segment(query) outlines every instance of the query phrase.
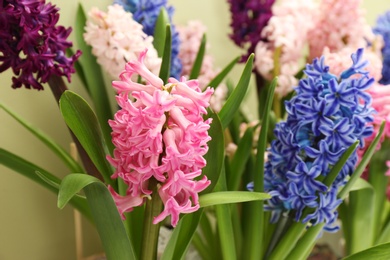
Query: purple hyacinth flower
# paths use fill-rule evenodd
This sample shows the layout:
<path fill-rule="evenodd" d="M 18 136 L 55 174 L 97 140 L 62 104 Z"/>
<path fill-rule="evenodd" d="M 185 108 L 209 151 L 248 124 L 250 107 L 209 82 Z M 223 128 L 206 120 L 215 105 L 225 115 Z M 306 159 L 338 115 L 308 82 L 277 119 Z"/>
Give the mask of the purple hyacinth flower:
<path fill-rule="evenodd" d="M 229 4 L 230 4 L 231 20 L 232 33 L 229 35 L 236 45 L 243 48 L 247 49 L 246 55 L 244 55 L 243 60 L 245 60 L 250 54 L 254 52 L 255 47 L 258 42 L 262 40 L 261 31 L 262 33 L 263 28 L 267 25 L 269 20 L 272 16 L 272 12 L 271 8 L 275 1 L 276 0 L 267 0 L 263 1 L 253 0 L 245 1 L 247 0 L 228 0 Z"/>
<path fill-rule="evenodd" d="M 43 89 L 42 83 L 46 83 L 52 75 L 66 76 L 70 83 L 71 74 L 75 72 L 74 63 L 81 54 L 79 50 L 72 58 L 65 55 L 67 49 L 73 45 L 67 38 L 71 32 L 71 28 L 56 25 L 59 19 L 59 9 L 50 3 L 44 1 L 18 0 L 4 0 L 0 6 L 0 21 L 1 25 L 0 34 L 0 73 L 11 67 L 15 75 L 12 79 L 12 88 L 19 88 L 24 85 L 26 88 Z"/>

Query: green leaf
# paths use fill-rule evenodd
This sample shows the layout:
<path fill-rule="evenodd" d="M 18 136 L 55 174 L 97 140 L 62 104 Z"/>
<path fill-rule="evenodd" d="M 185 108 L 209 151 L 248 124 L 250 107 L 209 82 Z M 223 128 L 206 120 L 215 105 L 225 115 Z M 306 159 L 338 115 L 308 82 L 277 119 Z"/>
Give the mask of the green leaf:
<path fill-rule="evenodd" d="M 206 43 L 206 36 L 207 35 L 203 34 L 201 42 L 198 50 L 197 55 L 192 68 L 190 75 L 190 79 L 195 79 L 199 76 L 201 69 L 205 53 Z"/>
<path fill-rule="evenodd" d="M 162 256 L 161 255 L 161 260 L 184 259 L 185 254 L 189 247 L 192 239 L 196 231 L 204 210 L 205 209 L 200 209 L 193 213 L 184 215 L 174 230 L 164 252 Z"/>
<path fill-rule="evenodd" d="M 349 158 L 351 154 L 355 151 L 359 143 L 359 141 L 357 141 L 349 147 L 343 154 L 341 157 L 333 167 L 332 169 L 326 177 L 323 182 L 326 186 L 330 187 L 334 181 L 345 164 Z"/>
<path fill-rule="evenodd" d="M 62 160 L 72 172 L 83 172 L 83 168 L 72 158 L 68 152 L 59 145 L 51 138 L 44 133 L 39 129 L 34 127 L 22 118 L 13 112 L 3 104 L 0 103 L 0 107 L 23 126 L 43 143 L 58 156 L 58 158 Z"/>
<path fill-rule="evenodd" d="M 218 232 L 222 251 L 222 255 L 223 259 L 228 260 L 230 259 L 233 260 L 237 259 L 236 245 L 235 240 L 235 236 L 233 226 L 230 206 L 225 204 L 215 205 L 215 209 L 217 228 Z M 223 167 L 221 175 L 215 188 L 216 191 L 224 192 L 227 189 L 225 171 Z"/>
<path fill-rule="evenodd" d="M 255 172 L 253 181 L 254 185 L 254 192 L 264 192 L 264 152 L 266 151 L 269 122 L 269 117 L 272 105 L 274 95 L 274 91 L 277 83 L 277 77 L 271 83 L 265 105 L 265 110 L 262 116 L 262 124 L 257 146 L 257 150 L 254 173 Z M 262 201 L 251 202 L 251 206 L 254 208 L 251 215 L 248 217 L 249 227 L 251 229 L 247 231 L 245 239 L 250 242 L 244 244 L 243 252 L 245 259 L 259 259 L 263 256 L 262 248 L 258 243 L 262 244 L 264 238 L 263 229 L 264 222 L 263 205 Z"/>
<path fill-rule="evenodd" d="M 325 223 L 320 223 L 316 225 L 309 227 L 302 237 L 301 237 L 296 245 L 286 259 L 303 260 L 308 259 L 308 257 L 318 239 L 319 235 L 323 230 Z"/>
<path fill-rule="evenodd" d="M 208 143 L 209 148 L 207 152 L 204 157 L 207 163 L 203 170 L 202 169 L 203 174 L 207 176 L 211 183 L 201 194 L 205 194 L 211 192 L 216 184 L 219 178 L 223 164 L 225 151 L 224 138 L 222 126 L 219 118 L 217 114 L 209 110 L 208 113 L 209 117 L 212 118 L 212 122 L 208 131 L 209 135 L 212 139 Z"/>
<path fill-rule="evenodd" d="M 214 215 L 213 215 L 209 218 L 207 213 L 203 214 L 199 224 L 200 226 L 200 230 L 198 227 L 198 232 L 195 233 L 193 240 L 193 242 L 195 246 L 195 248 L 197 243 L 195 240 L 197 235 L 201 237 L 202 241 L 201 240 L 202 244 L 198 243 L 198 244 L 201 248 L 200 250 L 196 249 L 200 252 L 203 248 L 207 248 L 207 256 L 201 254 L 204 259 L 218 259 L 218 245 L 215 233 L 211 221 L 214 223 Z"/>
<path fill-rule="evenodd" d="M 83 37 L 84 31 L 84 27 L 86 24 L 86 16 L 81 4 L 79 4 L 76 16 L 75 36 L 77 44 L 82 53 L 78 60 L 81 66 L 85 76 L 87 89 L 91 96 L 99 123 L 101 127 L 103 135 L 110 152 L 115 148 L 111 142 L 111 129 L 108 124 L 108 120 L 114 117 L 113 115 L 107 93 L 105 83 L 101 69 L 92 53 L 92 48 L 86 44 Z"/>
<path fill-rule="evenodd" d="M 213 260 L 215 259 L 212 254 L 216 251 L 215 250 L 214 248 L 210 248 L 206 241 L 204 241 L 203 237 L 198 233 L 196 232 L 192 240 L 192 243 L 196 249 L 197 252 L 200 256 L 202 260 Z"/>
<path fill-rule="evenodd" d="M 379 244 L 386 243 L 390 242 L 390 222 L 386 222 L 383 226 L 381 231 L 379 237 L 377 237 L 377 240 L 375 244 Z"/>
<path fill-rule="evenodd" d="M 345 242 L 348 243 L 347 250 L 348 248 L 347 254 L 352 254 L 366 249 L 373 246 L 374 240 L 374 226 L 373 219 L 374 199 L 375 195 L 372 186 L 368 183 L 366 184 L 371 187 L 352 191 L 350 191 L 349 196 L 348 205 L 349 217 L 350 217 L 348 221 L 350 226 L 349 230 L 350 232 L 349 236 L 351 240 Z M 359 178 L 359 181 L 366 182 L 360 178 Z"/>
<path fill-rule="evenodd" d="M 162 57 L 164 52 L 164 48 L 166 40 L 166 26 L 170 24 L 169 17 L 169 16 L 165 8 L 161 8 L 158 17 L 156 21 L 154 33 L 153 44 L 158 53 L 158 57 Z"/>
<path fill-rule="evenodd" d="M 239 60 L 240 58 L 240 56 L 239 56 L 235 58 L 220 72 L 220 73 L 209 82 L 206 86 L 209 86 L 215 88 L 219 86 L 219 85 L 223 80 L 226 76 L 232 69 Z"/>
<path fill-rule="evenodd" d="M 170 25 L 168 24 L 166 27 L 166 31 L 165 35 L 166 35 L 164 47 L 164 53 L 163 51 L 162 61 L 160 69 L 159 76 L 163 81 L 165 83 L 167 83 L 170 73 L 171 55 L 171 44 L 172 42 Z"/>
<path fill-rule="evenodd" d="M 343 258 L 343 260 L 365 260 L 369 259 L 382 260 L 386 260 L 390 259 L 390 243 L 385 243 L 387 244 L 382 244 L 365 250 L 355 254 Z"/>
<path fill-rule="evenodd" d="M 385 230 L 382 226 L 382 219 L 385 218 L 385 214 L 389 212 L 388 210 L 384 210 L 387 200 L 386 196 L 386 192 L 388 180 L 388 176 L 385 175 L 387 168 L 385 162 L 390 160 L 390 140 L 385 138 L 385 141 L 381 143 L 381 147 L 380 150 L 375 152 L 370 161 L 369 165 L 369 169 L 368 182 L 372 185 L 375 192 L 374 213 L 373 220 L 374 224 L 375 236 L 376 238 L 380 237 L 382 232 Z M 390 241 L 383 241 L 381 242 L 390 242 Z"/>
<path fill-rule="evenodd" d="M 347 195 L 350 190 L 353 186 L 356 181 L 358 180 L 368 164 L 370 160 L 376 149 L 378 143 L 382 135 L 384 130 L 385 122 L 382 122 L 382 123 L 376 137 L 375 138 L 366 151 L 359 164 L 354 172 L 351 176 L 347 183 L 338 194 L 339 199 L 344 199 Z"/>
<path fill-rule="evenodd" d="M 136 259 L 133 249 L 122 222 L 117 208 L 110 193 L 105 185 L 99 180 L 92 176 L 83 174 L 71 174 L 67 176 L 61 182 L 58 199 L 58 206 L 61 208 L 74 196 L 82 189 L 84 190 L 93 217 L 95 221 L 98 232 L 102 242 L 107 259 L 112 260 L 121 260 Z"/>
<path fill-rule="evenodd" d="M 95 165 L 102 175 L 107 184 L 114 185 L 114 181 L 110 178 L 112 171 L 110 165 L 106 159 L 106 155 L 108 152 L 105 146 L 96 116 L 85 100 L 73 92 L 69 91 L 65 91 L 61 97 L 60 102 L 60 109 L 65 121 L 77 138 Z"/>
<path fill-rule="evenodd" d="M 350 192 L 355 191 L 363 190 L 366 189 L 373 190 L 373 189 L 372 185 L 363 179 L 361 178 L 357 179 L 357 180 L 352 187 L 351 186 Z"/>
<path fill-rule="evenodd" d="M 59 187 L 61 181 L 59 178 L 38 166 L 16 155 L 1 148 L 0 149 L 0 164 L 1 164 L 28 178 L 38 184 L 56 194 L 58 193 Z M 82 213 L 88 220 L 92 221 L 91 214 L 87 204 L 86 200 L 80 197 L 74 197 L 70 202 L 71 205 Z"/>
<path fill-rule="evenodd" d="M 218 192 L 214 192 L 202 195 L 199 197 L 199 201 L 200 207 L 206 207 L 210 206 L 223 204 L 236 203 L 252 201 L 263 200 L 270 199 L 271 197 L 269 194 L 265 193 L 254 192 L 244 191 L 222 191 Z"/>
<path fill-rule="evenodd" d="M 237 149 L 230 164 L 230 168 L 231 173 L 228 178 L 228 190 L 232 190 L 234 191 L 238 189 L 240 184 L 241 177 L 245 169 L 245 166 L 252 151 L 253 139 L 253 128 L 249 127 L 240 141 L 237 146 Z"/>
<path fill-rule="evenodd" d="M 251 54 L 248 59 L 244 68 L 243 72 L 237 85 L 233 92 L 229 97 L 219 113 L 219 117 L 220 117 L 223 129 L 225 129 L 233 118 L 235 113 L 238 111 L 248 89 L 251 76 L 252 72 L 252 67 L 254 56 L 255 55 Z"/>
<path fill-rule="evenodd" d="M 288 254 L 294 249 L 297 244 L 298 241 L 301 236 L 305 231 L 307 224 L 305 224 L 301 222 L 293 222 L 291 226 L 288 229 L 271 254 L 267 259 L 272 260 L 288 259 L 286 258 Z"/>

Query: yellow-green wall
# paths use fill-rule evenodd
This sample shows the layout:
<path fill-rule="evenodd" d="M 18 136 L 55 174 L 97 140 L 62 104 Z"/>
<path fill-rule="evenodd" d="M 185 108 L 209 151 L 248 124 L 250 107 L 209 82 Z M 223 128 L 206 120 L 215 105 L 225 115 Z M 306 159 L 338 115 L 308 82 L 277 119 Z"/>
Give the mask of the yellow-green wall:
<path fill-rule="evenodd" d="M 0 260 L 62 260 L 75 259 L 75 247 L 73 213 L 72 209 L 68 207 L 61 211 L 56 208 L 56 196 L 27 179 L 0 165 Z M 56 104 L 49 89 L 41 91 L 22 89 L 15 90 L 11 89 L 11 72 L 5 72 L 0 75 L 0 101 L 41 129 L 60 143 L 63 147 L 67 148 L 70 140 L 66 127 L 62 121 Z M 211 46 L 210 50 L 215 57 L 216 64 L 221 67 L 241 52 L 228 39 L 230 17 L 226 0 L 169 0 L 175 6 L 176 10 L 174 19 L 176 24 L 183 24 L 190 19 L 200 19 L 208 28 L 208 41 Z M 29 133 L 2 111 L 0 111 L 0 146 L 25 158 L 60 176 L 64 176 L 68 171 L 55 156 Z M 73 27 L 78 0 L 70 0 L 64 1 L 57 0 L 51 1 L 61 8 L 61 24 Z M 377 15 L 390 8 L 389 0 L 364 0 L 363 5 L 367 12 L 367 18 L 370 24 L 374 23 Z M 85 249 L 85 256 L 101 252 L 100 242 L 94 230 L 88 223 L 84 223 L 86 228 L 84 241 Z M 103 8 L 112 1 L 106 0 L 97 1 L 85 0 L 82 3 L 87 11 L 93 6 Z M 75 76 L 69 87 L 85 96 L 85 92 L 78 86 L 79 81 Z"/>

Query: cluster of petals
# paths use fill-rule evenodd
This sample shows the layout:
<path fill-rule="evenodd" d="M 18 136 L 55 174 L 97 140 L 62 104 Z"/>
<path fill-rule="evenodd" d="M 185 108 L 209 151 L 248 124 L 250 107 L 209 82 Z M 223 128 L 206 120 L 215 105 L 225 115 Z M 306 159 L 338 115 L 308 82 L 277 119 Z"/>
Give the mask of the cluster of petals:
<path fill-rule="evenodd" d="M 286 102 L 287 120 L 277 124 L 274 131 L 276 138 L 271 144 L 268 160 L 265 165 L 265 191 L 270 193 L 274 197 L 266 203 L 265 209 L 272 211 L 272 221 L 277 221 L 282 213 L 288 211 L 295 217 L 295 221 L 309 222 L 313 225 L 320 223 L 325 223 L 325 230 L 330 231 L 335 230 L 334 223 L 337 218 L 336 208 L 341 202 L 337 197 L 337 192 L 345 183 L 347 176 L 353 173 L 357 160 L 356 150 L 349 158 L 331 185 L 327 186 L 319 180 L 326 178 L 345 150 L 358 140 L 360 149 L 365 146 L 365 139 L 373 134 L 373 125 L 372 127 L 374 109 L 370 106 L 372 102 L 371 97 L 366 91 L 375 81 L 365 68 L 369 64 L 363 57 L 363 49 L 359 49 L 351 55 L 352 65 L 337 75 L 332 74 L 329 66 L 325 65 L 325 58 L 314 59 L 312 64 L 307 64 L 304 72 L 307 77 L 301 80 L 295 89 L 296 94 L 290 101 Z M 303 216 L 303 211 L 309 207 L 313 213 Z"/>
<path fill-rule="evenodd" d="M 231 19 L 231 23 L 232 33 L 229 35 L 236 45 L 247 50 L 244 55 L 242 60 L 246 60 L 249 55 L 254 52 L 257 43 L 263 39 L 261 33 L 264 27 L 265 27 L 272 16 L 272 11 L 271 9 L 275 2 L 275 0 L 267 0 L 263 1 L 253 0 L 228 0 L 230 5 Z"/>
<path fill-rule="evenodd" d="M 155 32 L 155 27 L 157 19 L 162 8 L 164 8 L 167 12 L 169 17 L 171 33 L 172 37 L 171 50 L 171 59 L 170 76 L 175 78 L 179 78 L 181 73 L 182 67 L 181 61 L 179 57 L 180 39 L 175 25 L 173 24 L 172 19 L 174 12 L 174 8 L 168 5 L 168 0 L 114 0 L 114 3 L 118 4 L 124 7 L 125 10 L 132 13 L 134 20 L 140 23 L 143 27 L 143 31 L 148 35 L 153 36 Z"/>
<path fill-rule="evenodd" d="M 346 46 L 335 52 L 331 52 L 329 48 L 325 47 L 323 51 L 323 55 L 329 67 L 329 72 L 335 75 L 339 75 L 345 70 L 349 68 L 352 64 L 352 62 L 349 58 L 351 54 L 356 50 L 350 46 Z M 382 66 L 381 55 L 374 49 L 370 47 L 366 47 L 364 51 L 363 58 L 369 62 L 369 65 L 365 69 L 370 77 L 374 78 L 376 82 L 380 80 L 381 76 Z M 377 42 L 378 46 L 381 42 Z"/>
<path fill-rule="evenodd" d="M 210 183 L 206 176 L 201 177 L 203 168 L 206 164 L 204 156 L 208 150 L 207 142 L 212 138 L 208 135 L 211 119 L 203 119 L 213 91 L 210 87 L 203 92 L 199 88 L 197 80 L 187 80 L 183 78 L 179 81 L 173 78 L 166 84 L 146 68 L 144 61 L 146 54 L 146 50 L 139 55 L 139 60 L 133 60 L 126 64 L 125 70 L 121 73 L 119 81 L 114 81 L 113 86 L 117 92 L 117 101 L 120 109 L 109 123 L 112 129 L 112 140 L 115 147 L 113 157 L 108 156 L 108 160 L 115 168 L 114 178 L 121 178 L 128 186 L 126 196 L 120 196 L 111 189 L 114 198 L 121 214 L 131 211 L 136 206 L 142 205 L 153 192 L 149 184 L 152 177 L 158 182 L 158 193 L 164 204 L 164 210 L 154 220 L 154 224 L 161 221 L 170 215 L 173 227 L 178 223 L 180 213 L 188 213 L 196 211 L 199 207 L 198 193 L 204 190 Z M 132 80 L 134 75 L 138 75 L 144 80 L 145 84 L 138 83 Z"/>
<path fill-rule="evenodd" d="M 57 25 L 59 18 L 58 8 L 50 3 L 45 3 L 45 1 L 15 0 L 3 0 L 0 5 L 0 22 L 1 26 L 0 33 L 0 73 L 11 67 L 15 76 L 12 79 L 12 88 L 19 88 L 23 86 L 39 90 L 43 89 L 42 83 L 46 83 L 52 75 L 66 76 L 69 82 L 71 74 L 75 72 L 74 63 L 81 54 L 79 50 L 71 57 L 66 56 L 66 49 L 73 45 L 67 38 L 71 32 L 71 28 L 67 28 Z"/>
<path fill-rule="evenodd" d="M 376 35 L 380 35 L 383 38 L 384 44 L 383 48 L 381 50 L 383 58 L 383 62 L 382 77 L 380 81 L 381 84 L 388 85 L 390 84 L 390 11 L 388 11 L 382 15 L 379 16 L 377 20 L 376 24 L 373 29 L 373 31 Z"/>
<path fill-rule="evenodd" d="M 193 20 L 188 22 L 186 26 L 178 26 L 177 30 L 179 34 L 181 43 L 180 46 L 179 57 L 182 63 L 182 69 L 181 76 L 189 78 L 201 44 L 203 36 L 206 32 L 206 28 L 199 20 Z M 213 60 L 212 56 L 206 53 L 203 58 L 202 64 L 198 78 L 199 83 L 201 90 L 208 86 L 206 85 L 217 75 L 217 71 L 214 68 Z M 211 106 L 214 111 L 220 111 L 227 94 L 227 88 L 225 84 L 221 84 L 215 90 L 210 102 Z"/>
<path fill-rule="evenodd" d="M 384 134 L 380 140 L 377 149 L 381 149 L 381 143 L 386 139 L 390 138 L 390 90 L 389 86 L 378 83 L 382 76 L 382 63 L 380 55 L 371 48 L 366 48 L 363 57 L 369 62 L 369 66 L 365 69 L 370 77 L 374 78 L 375 82 L 366 91 L 371 97 L 371 107 L 376 111 L 373 115 L 373 120 L 372 125 L 374 130 L 372 134 L 364 139 L 366 146 L 357 150 L 358 158 L 359 162 L 366 151 L 366 150 L 376 136 L 382 123 L 385 122 Z M 347 61 L 347 57 L 353 48 L 345 47 L 344 48 L 335 53 L 331 53 L 328 48 L 325 49 L 324 54 L 325 59 L 330 68 L 328 72 L 337 75 L 351 66 L 351 61 Z M 366 169 L 363 176 L 366 178 L 370 172 Z"/>
<path fill-rule="evenodd" d="M 261 33 L 263 40 L 257 43 L 255 50 L 255 65 L 257 72 L 265 78 L 269 80 L 278 75 L 278 85 L 275 91 L 282 97 L 291 91 L 293 86 L 297 84 L 297 80 L 294 76 L 300 71 L 304 48 L 307 43 L 307 37 L 309 30 L 313 29 L 313 23 L 307 22 L 314 19 L 318 10 L 316 3 L 311 0 L 284 0 L 272 7 L 273 15 L 268 22 L 267 26 L 265 26 Z"/>
<path fill-rule="evenodd" d="M 371 29 L 365 19 L 365 14 L 362 8 L 360 8 L 361 0 L 346 0 L 342 1 L 334 0 L 321 0 L 319 6 L 320 13 L 314 22 L 315 26 L 310 30 L 308 39 L 309 43 L 309 60 L 321 56 L 325 47 L 328 47 L 331 52 L 337 52 L 345 46 L 347 45 L 355 49 L 360 48 L 364 48 L 367 44 L 366 39 L 371 40 L 373 36 Z"/>
<path fill-rule="evenodd" d="M 131 13 L 125 11 L 122 6 L 116 4 L 108 6 L 108 13 L 104 12 L 95 7 L 91 9 L 88 14 L 89 18 L 85 28 L 84 38 L 87 43 L 92 46 L 92 53 L 97 57 L 97 61 L 110 76 L 114 79 L 118 79 L 127 61 L 136 59 L 145 48 L 149 48 L 148 56 L 145 60 L 146 67 L 155 74 L 159 71 L 161 64 L 161 60 L 158 56 L 156 51 L 153 46 L 153 37 L 146 35 L 143 31 L 143 26 L 134 20 Z"/>

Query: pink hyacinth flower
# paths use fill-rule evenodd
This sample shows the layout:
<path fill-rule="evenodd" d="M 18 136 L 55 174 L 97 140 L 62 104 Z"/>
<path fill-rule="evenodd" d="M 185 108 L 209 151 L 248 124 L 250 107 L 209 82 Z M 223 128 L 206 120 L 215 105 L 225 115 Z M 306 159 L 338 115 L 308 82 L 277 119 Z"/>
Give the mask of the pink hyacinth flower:
<path fill-rule="evenodd" d="M 124 218 L 123 213 L 132 211 L 134 207 L 141 205 L 145 202 L 145 198 L 152 198 L 159 194 L 164 205 L 164 210 L 154 219 L 154 223 L 158 223 L 170 215 L 172 226 L 177 225 L 180 213 L 190 213 L 195 211 L 199 208 L 198 193 L 207 188 L 210 183 L 206 176 L 196 180 L 202 173 L 202 169 L 206 164 L 204 157 L 208 150 L 207 142 L 211 139 L 207 132 L 210 127 L 211 119 L 202 119 L 209 104 L 210 98 L 214 91 L 210 88 L 206 88 L 202 93 L 197 80 L 186 81 L 184 77 L 180 81 L 172 78 L 166 84 L 146 67 L 144 61 L 148 50 L 144 50 L 137 60 L 133 60 L 127 63 L 124 70 L 120 75 L 120 81 L 114 81 L 113 86 L 117 92 L 117 102 L 121 108 L 109 122 L 112 129 L 112 141 L 115 146 L 113 157 L 107 156 L 108 161 L 116 168 L 112 178 L 121 178 L 128 187 L 125 196 L 120 196 L 111 187 L 110 189 L 119 211 Z M 158 181 L 158 194 L 152 194 L 148 181 L 152 178 Z M 135 75 L 139 75 L 146 83 L 138 83 L 133 81 Z"/>

